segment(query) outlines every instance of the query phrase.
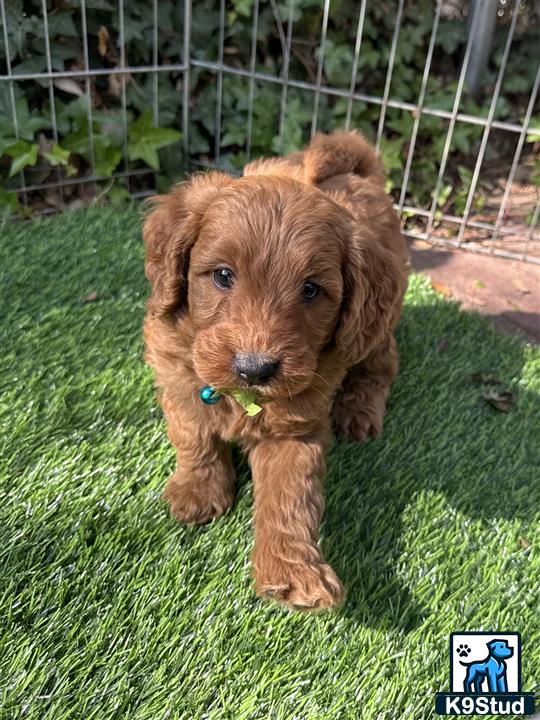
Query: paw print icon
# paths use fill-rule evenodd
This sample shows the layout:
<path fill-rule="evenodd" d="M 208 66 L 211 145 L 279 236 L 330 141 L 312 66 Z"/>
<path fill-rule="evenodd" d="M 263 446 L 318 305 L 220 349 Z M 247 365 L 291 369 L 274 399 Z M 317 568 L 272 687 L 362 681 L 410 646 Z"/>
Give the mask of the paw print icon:
<path fill-rule="evenodd" d="M 461 644 L 457 646 L 456 651 L 460 658 L 461 657 L 468 657 L 471 651 L 471 648 L 466 644 Z"/>

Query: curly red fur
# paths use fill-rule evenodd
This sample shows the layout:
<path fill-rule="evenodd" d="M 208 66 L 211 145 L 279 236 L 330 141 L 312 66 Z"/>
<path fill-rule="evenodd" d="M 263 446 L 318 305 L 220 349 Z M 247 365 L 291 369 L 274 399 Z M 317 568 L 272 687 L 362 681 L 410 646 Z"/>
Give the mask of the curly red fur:
<path fill-rule="evenodd" d="M 257 160 L 246 167 L 243 179 L 216 172 L 198 175 L 160 198 L 145 223 L 146 273 L 152 287 L 144 329 L 147 362 L 154 368 L 171 441 L 177 451 L 177 467 L 164 492 L 175 518 L 188 523 L 206 522 L 224 513 L 234 501 L 234 474 L 227 442 L 236 439 L 249 455 L 253 474 L 255 505 L 255 544 L 252 567 L 257 592 L 293 607 L 315 609 L 335 606 L 343 596 L 342 585 L 322 555 L 316 538 L 323 509 L 322 481 L 332 418 L 338 431 L 356 441 L 380 434 L 388 391 L 397 373 L 397 351 L 393 333 L 400 314 L 406 283 L 408 255 L 397 217 L 384 191 L 382 170 L 373 149 L 359 133 L 339 131 L 331 135 L 316 135 L 305 151 L 282 158 Z M 254 386 L 263 411 L 251 418 L 229 394 L 210 407 L 199 400 L 199 389 L 206 385 L 226 389 L 244 387 L 232 364 L 238 353 L 261 353 L 279 361 L 278 371 L 269 383 Z M 234 272 L 234 284 L 228 289 L 217 288 L 212 273 L 223 266 Z M 306 281 L 317 282 L 321 295 L 312 303 L 301 302 L 301 289 Z"/>

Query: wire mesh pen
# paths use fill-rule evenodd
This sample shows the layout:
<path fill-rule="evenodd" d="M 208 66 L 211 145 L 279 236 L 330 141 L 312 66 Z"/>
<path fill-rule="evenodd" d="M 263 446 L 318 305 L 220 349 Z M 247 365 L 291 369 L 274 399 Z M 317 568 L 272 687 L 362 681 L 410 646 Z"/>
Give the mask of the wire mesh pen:
<path fill-rule="evenodd" d="M 250 0 L 152 3 L 136 17 L 149 52 L 134 53 L 134 5 L 121 0 L 108 11 L 115 38 L 107 67 L 96 52 L 96 22 L 107 15 L 92 1 L 80 0 L 69 7 L 77 35 L 77 61 L 58 63 L 55 54 L 59 40 L 51 41 L 51 20 L 57 27 L 63 11 L 43 0 L 29 4 L 42 23 L 44 67 L 38 71 L 22 59 L 14 28 L 22 24 L 17 12 L 24 5 L 1 0 L 3 71 L 0 81 L 2 112 L 13 128 L 13 141 L 24 140 L 19 103 L 38 89 L 47 96 L 48 141 L 62 145 L 66 111 L 66 88 L 84 98 L 85 159 L 71 178 L 61 165 L 37 177 L 32 167 L 26 167 L 7 182 L 5 189 L 36 211 L 34 197 L 117 181 L 134 196 L 150 194 L 160 174 L 132 159 L 130 125 L 142 107 L 150 112 L 153 127 L 159 127 L 165 113 L 182 135 L 183 156 L 175 155 L 178 168 L 218 167 L 237 173 L 248 159 L 267 152 L 284 152 L 299 146 L 318 130 L 358 127 L 372 139 L 389 171 L 389 184 L 407 236 L 477 252 L 540 263 L 538 223 L 540 213 L 539 116 L 540 52 L 525 54 L 523 37 L 533 37 L 540 26 L 535 3 L 512 0 L 441 0 L 338 3 L 330 0 Z M 96 134 L 96 117 L 105 122 L 95 95 L 105 82 L 115 89 L 118 162 L 111 173 L 101 174 L 103 155 L 113 151 Z M 452 46 L 452 32 L 461 33 L 462 45 L 445 68 L 445 48 Z M 486 3 L 494 30 L 486 31 Z M 41 201 L 38 212 L 55 210 Z M 143 94 L 134 103 L 133 87 Z M 481 92 L 483 99 L 475 104 L 473 96 Z M 490 65 L 482 68 L 483 56 Z"/>

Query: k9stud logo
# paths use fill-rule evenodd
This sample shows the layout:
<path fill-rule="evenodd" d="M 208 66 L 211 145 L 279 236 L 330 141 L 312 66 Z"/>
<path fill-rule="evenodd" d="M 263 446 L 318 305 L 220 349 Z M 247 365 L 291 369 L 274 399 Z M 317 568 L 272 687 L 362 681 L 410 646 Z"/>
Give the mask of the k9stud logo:
<path fill-rule="evenodd" d="M 521 693 L 521 639 L 519 633 L 455 632 L 450 636 L 450 693 L 436 693 L 436 713 L 442 715 L 494 715 L 505 716 L 530 715 L 534 713 L 534 693 Z"/>

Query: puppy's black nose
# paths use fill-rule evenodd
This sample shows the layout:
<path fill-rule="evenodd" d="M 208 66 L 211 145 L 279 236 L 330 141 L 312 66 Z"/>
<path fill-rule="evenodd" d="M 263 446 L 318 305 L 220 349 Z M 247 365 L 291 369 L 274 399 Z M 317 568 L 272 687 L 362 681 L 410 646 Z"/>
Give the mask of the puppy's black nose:
<path fill-rule="evenodd" d="M 259 385 L 266 384 L 276 373 L 279 363 L 268 356 L 256 353 L 238 353 L 233 360 L 233 368 L 236 374 L 243 380 L 249 384 L 254 385 Z"/>

